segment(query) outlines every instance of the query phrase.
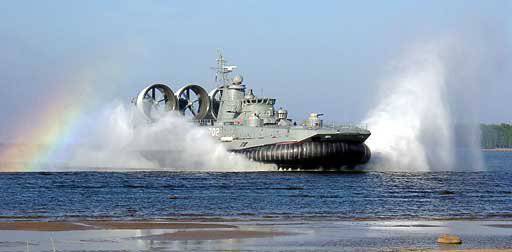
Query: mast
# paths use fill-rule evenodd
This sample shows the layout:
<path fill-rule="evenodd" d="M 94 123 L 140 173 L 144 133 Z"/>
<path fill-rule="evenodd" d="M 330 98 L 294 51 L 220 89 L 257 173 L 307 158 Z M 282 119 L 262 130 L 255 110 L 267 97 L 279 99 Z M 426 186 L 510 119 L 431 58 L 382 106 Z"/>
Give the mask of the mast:
<path fill-rule="evenodd" d="M 233 79 L 228 74 L 238 67 L 234 65 L 226 65 L 227 62 L 220 51 L 218 51 L 219 55 L 217 60 L 216 75 L 215 81 L 216 79 L 217 86 L 221 91 L 220 103 L 217 118 L 217 123 L 223 124 L 227 122 L 233 122 L 240 112 L 241 108 L 241 103 L 245 95 L 245 87 L 242 83 L 241 77 Z"/>
<path fill-rule="evenodd" d="M 234 65 L 226 66 L 227 61 L 224 58 L 221 51 L 219 50 L 218 49 L 218 53 L 219 55 L 217 59 L 216 58 L 217 64 L 218 65 L 214 68 L 216 71 L 215 82 L 218 83 L 218 87 L 222 86 L 226 86 L 230 84 L 231 80 L 230 76 L 229 78 L 229 73 L 230 73 L 235 69 L 238 67 Z"/>

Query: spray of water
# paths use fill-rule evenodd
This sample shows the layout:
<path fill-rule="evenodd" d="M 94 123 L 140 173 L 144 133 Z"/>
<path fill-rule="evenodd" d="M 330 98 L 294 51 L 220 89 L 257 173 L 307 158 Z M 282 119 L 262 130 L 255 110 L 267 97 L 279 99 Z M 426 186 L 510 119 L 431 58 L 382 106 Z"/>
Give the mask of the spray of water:
<path fill-rule="evenodd" d="M 226 151 L 224 147 L 209 136 L 208 131 L 186 120 L 180 115 L 173 113 L 167 113 L 154 122 L 150 122 L 133 106 L 118 104 L 106 110 L 101 117 L 94 120 L 94 129 L 88 141 L 77 146 L 69 165 L 74 171 L 78 167 L 99 170 L 159 170 L 182 171 L 255 171 L 272 169 L 272 167 L 251 162 L 240 156 Z"/>
<path fill-rule="evenodd" d="M 382 90 L 378 105 L 369 113 L 365 122 L 373 133 L 367 143 L 372 150 L 373 156 L 370 165 L 370 169 L 405 171 L 418 171 L 472 169 L 480 169 L 482 165 L 479 143 L 478 119 L 475 115 L 476 103 L 474 88 L 479 86 L 468 80 L 474 77 L 470 74 L 476 65 L 467 63 L 467 58 L 476 59 L 454 41 L 436 41 L 408 48 L 399 60 L 391 65 L 391 73 L 381 84 Z"/>

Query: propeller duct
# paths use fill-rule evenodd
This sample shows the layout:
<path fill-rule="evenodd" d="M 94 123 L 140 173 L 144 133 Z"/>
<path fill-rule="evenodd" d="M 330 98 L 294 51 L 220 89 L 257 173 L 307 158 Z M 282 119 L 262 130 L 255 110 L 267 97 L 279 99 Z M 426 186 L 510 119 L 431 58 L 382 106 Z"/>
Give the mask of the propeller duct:
<path fill-rule="evenodd" d="M 163 84 L 152 84 L 141 91 L 138 95 L 135 102 L 136 107 L 146 116 L 151 119 L 155 119 L 158 114 L 161 114 L 166 112 L 173 111 L 177 109 L 177 100 L 173 92 L 167 85 Z"/>
<path fill-rule="evenodd" d="M 222 89 L 218 87 L 209 92 L 209 98 L 211 103 L 210 106 L 211 112 L 211 116 L 214 118 L 212 119 L 217 119 L 217 118 L 219 111 L 222 93 Z"/>
<path fill-rule="evenodd" d="M 178 103 L 178 108 L 181 113 L 186 116 L 192 117 L 199 120 L 207 117 L 209 112 L 210 106 L 210 99 L 208 93 L 203 88 L 199 86 L 194 84 L 190 84 L 181 88 L 177 91 L 176 96 Z"/>

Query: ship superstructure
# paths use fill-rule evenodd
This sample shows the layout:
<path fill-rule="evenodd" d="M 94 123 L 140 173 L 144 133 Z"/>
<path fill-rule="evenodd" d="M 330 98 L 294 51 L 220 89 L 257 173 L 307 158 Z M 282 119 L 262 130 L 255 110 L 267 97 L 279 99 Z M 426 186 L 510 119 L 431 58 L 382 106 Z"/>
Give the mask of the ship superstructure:
<path fill-rule="evenodd" d="M 165 84 L 153 84 L 142 90 L 139 94 L 135 102 L 138 108 L 150 119 L 157 109 L 165 111 L 177 110 L 184 115 L 188 115 L 202 127 L 207 127 L 211 136 L 223 144 L 227 150 L 245 155 L 248 159 L 259 162 L 276 164 L 278 167 L 296 169 L 332 169 L 347 168 L 351 169 L 358 165 L 369 161 L 371 154 L 369 149 L 364 143 L 371 133 L 365 128 L 345 125 L 324 125 L 320 113 L 311 113 L 307 119 L 301 122 L 297 122 L 288 118 L 288 110 L 281 108 L 275 109 L 276 99 L 269 97 L 257 97 L 251 89 L 247 89 L 242 76 L 238 75 L 232 78 L 229 75 L 237 66 L 226 65 L 226 61 L 220 53 L 215 69 L 217 87 L 208 94 L 201 86 L 193 84 L 187 85 L 175 93 Z"/>

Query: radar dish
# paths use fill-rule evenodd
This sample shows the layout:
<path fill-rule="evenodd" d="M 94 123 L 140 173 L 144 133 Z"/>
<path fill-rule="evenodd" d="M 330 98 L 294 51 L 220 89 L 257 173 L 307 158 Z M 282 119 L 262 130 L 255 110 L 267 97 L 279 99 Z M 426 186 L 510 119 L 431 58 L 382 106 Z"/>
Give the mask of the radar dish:
<path fill-rule="evenodd" d="M 178 100 L 178 106 L 179 110 L 183 115 L 191 117 L 198 120 L 203 119 L 207 116 L 209 111 L 210 105 L 210 100 L 207 92 L 201 87 L 197 85 L 191 84 L 182 88 L 177 92 L 176 96 Z"/>
<path fill-rule="evenodd" d="M 141 91 L 138 95 L 135 103 L 137 108 L 145 115 L 150 119 L 154 119 L 160 114 L 171 111 L 175 110 L 177 106 L 177 101 L 175 96 L 173 92 L 167 85 L 161 84 L 154 84 L 147 87 Z"/>
<path fill-rule="evenodd" d="M 233 84 L 237 85 L 241 85 L 243 81 L 243 77 L 240 75 L 238 75 L 234 77 L 232 83 L 233 81 Z"/>

